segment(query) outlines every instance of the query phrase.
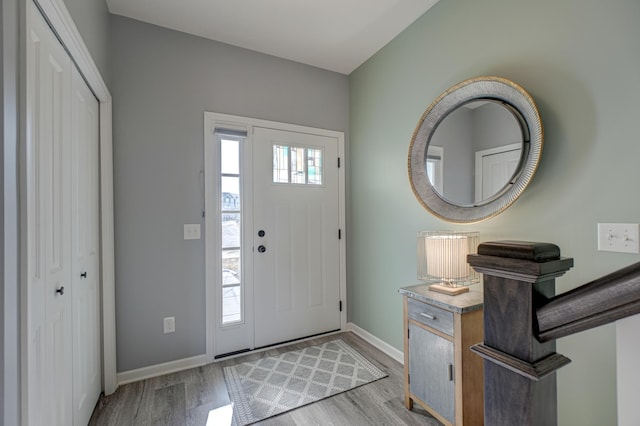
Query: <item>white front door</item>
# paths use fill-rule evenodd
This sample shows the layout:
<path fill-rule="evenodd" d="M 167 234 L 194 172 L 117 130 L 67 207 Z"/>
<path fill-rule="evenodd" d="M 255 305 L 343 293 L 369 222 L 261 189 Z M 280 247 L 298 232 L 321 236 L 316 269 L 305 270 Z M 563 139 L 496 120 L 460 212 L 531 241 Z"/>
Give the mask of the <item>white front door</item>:
<path fill-rule="evenodd" d="M 255 348 L 334 330 L 340 329 L 340 280 L 338 170 L 338 142 L 336 138 L 256 127 L 253 134 L 254 165 L 253 212 L 255 323 Z"/>
<path fill-rule="evenodd" d="M 219 114 L 205 113 L 205 172 L 207 315 L 207 351 L 209 359 L 340 329 L 347 316 L 340 309 L 346 293 L 344 285 L 344 241 L 340 239 L 344 218 L 344 172 L 339 167 L 339 157 L 344 149 L 343 133 Z"/>
<path fill-rule="evenodd" d="M 72 122 L 71 153 L 71 194 L 72 286 L 71 297 L 73 309 L 72 313 L 73 331 L 73 425 L 84 425 L 88 423 L 101 391 L 100 321 L 99 256 L 99 236 L 98 232 L 99 220 L 98 148 L 99 136 L 99 107 L 97 101 L 76 69 L 72 66 L 72 89 L 71 100 Z"/>

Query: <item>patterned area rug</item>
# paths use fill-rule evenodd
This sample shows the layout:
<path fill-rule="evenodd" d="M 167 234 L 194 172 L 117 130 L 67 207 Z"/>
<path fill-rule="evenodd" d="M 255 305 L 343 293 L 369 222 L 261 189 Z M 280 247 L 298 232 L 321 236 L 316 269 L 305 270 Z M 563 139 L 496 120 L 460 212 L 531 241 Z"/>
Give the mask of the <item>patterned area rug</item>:
<path fill-rule="evenodd" d="M 224 368 L 225 378 L 233 406 L 235 425 L 241 426 L 256 422 L 317 401 L 388 376 L 342 340 L 338 339 L 317 346 L 313 346 L 300 350 L 287 352 L 275 357 L 269 357 Z"/>

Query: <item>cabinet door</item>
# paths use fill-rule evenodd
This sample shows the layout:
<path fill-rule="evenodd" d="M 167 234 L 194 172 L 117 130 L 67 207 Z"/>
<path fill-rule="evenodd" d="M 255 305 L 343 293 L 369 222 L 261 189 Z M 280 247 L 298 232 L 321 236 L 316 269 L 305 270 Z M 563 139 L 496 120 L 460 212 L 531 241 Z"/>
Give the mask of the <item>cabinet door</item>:
<path fill-rule="evenodd" d="M 409 370 L 410 380 L 409 387 L 411 393 L 424 402 L 453 424 L 455 421 L 455 392 L 453 376 L 454 352 L 453 343 L 414 324 L 409 324 Z"/>

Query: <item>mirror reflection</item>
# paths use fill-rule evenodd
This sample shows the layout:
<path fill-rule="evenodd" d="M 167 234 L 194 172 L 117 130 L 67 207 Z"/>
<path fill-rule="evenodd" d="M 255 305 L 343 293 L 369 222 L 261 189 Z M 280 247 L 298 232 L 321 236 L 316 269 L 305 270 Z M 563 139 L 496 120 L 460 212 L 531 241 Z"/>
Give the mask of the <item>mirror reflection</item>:
<path fill-rule="evenodd" d="M 421 117 L 414 131 L 409 148 L 408 169 L 411 187 L 418 200 L 427 211 L 444 220 L 457 223 L 472 223 L 488 219 L 497 215 L 514 203 L 527 187 L 536 171 L 543 147 L 543 128 L 538 110 L 532 98 L 522 87 L 510 80 L 496 76 L 482 76 L 469 79 L 452 86 L 433 101 Z"/>
<path fill-rule="evenodd" d="M 505 191 L 517 170 L 521 161 L 524 139 L 521 124 L 522 118 L 517 116 L 517 112 L 498 101 L 490 99 L 478 99 L 464 104 L 449 113 L 435 129 L 428 146 L 426 162 L 426 171 L 428 178 L 436 192 L 445 200 L 455 205 L 464 206 L 480 205 Z"/>

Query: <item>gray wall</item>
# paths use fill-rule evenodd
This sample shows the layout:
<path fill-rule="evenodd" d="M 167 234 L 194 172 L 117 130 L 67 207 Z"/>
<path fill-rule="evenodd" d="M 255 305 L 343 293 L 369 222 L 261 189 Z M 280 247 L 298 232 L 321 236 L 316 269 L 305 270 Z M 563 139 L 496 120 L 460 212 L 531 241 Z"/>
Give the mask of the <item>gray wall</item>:
<path fill-rule="evenodd" d="M 63 0 L 85 43 L 105 82 L 108 87 L 110 81 L 108 49 L 109 37 L 109 23 L 110 17 L 105 0 Z"/>
<path fill-rule="evenodd" d="M 473 150 L 468 147 L 473 140 L 473 123 L 472 118 L 473 112 L 465 108 L 459 108 L 448 115 L 437 127 L 430 143 L 436 146 L 443 147 L 443 195 L 448 200 L 463 204 L 473 204 L 475 192 L 474 181 L 475 158 Z"/>
<path fill-rule="evenodd" d="M 478 230 L 482 241 L 508 239 L 551 242 L 559 245 L 564 256 L 575 257 L 575 267 L 557 281 L 560 293 L 639 260 L 639 255 L 597 252 L 596 222 L 639 222 L 640 200 L 633 187 L 640 181 L 638 130 L 640 7 L 639 0 L 536 0 L 444 0 L 436 4 L 431 10 L 350 75 L 351 130 L 351 226 L 349 230 L 349 316 L 354 323 L 398 348 L 402 348 L 402 305 L 397 288 L 416 283 L 415 239 L 417 231 L 443 229 Z M 407 151 L 414 127 L 429 104 L 447 88 L 466 79 L 483 75 L 500 75 L 521 84 L 537 102 L 545 128 L 545 146 L 538 172 L 521 198 L 502 214 L 485 222 L 464 226 L 445 223 L 424 211 L 412 193 L 407 176 Z M 558 372 L 559 425 L 599 426 L 616 424 L 616 344 L 613 324 L 558 340 L 558 351 L 574 361 Z M 370 170 L 386 170 L 382 176 Z M 628 372 L 638 378 L 639 370 Z"/>
<path fill-rule="evenodd" d="M 118 371 L 125 371 L 205 353 L 205 279 L 204 240 L 184 241 L 182 233 L 184 223 L 202 223 L 203 199 L 201 173 L 203 169 L 203 112 L 209 111 L 305 125 L 347 132 L 349 119 L 348 76 L 326 71 L 112 15 L 111 44 L 112 93 L 114 101 L 114 160 L 117 347 Z M 176 333 L 162 334 L 162 317 L 176 316 Z"/>
<path fill-rule="evenodd" d="M 473 127 L 475 135 L 473 139 L 474 151 L 485 150 L 505 145 L 517 143 L 521 143 L 523 138 L 521 130 L 517 120 L 509 110 L 501 105 L 494 103 L 487 103 L 474 110 L 473 119 Z"/>

